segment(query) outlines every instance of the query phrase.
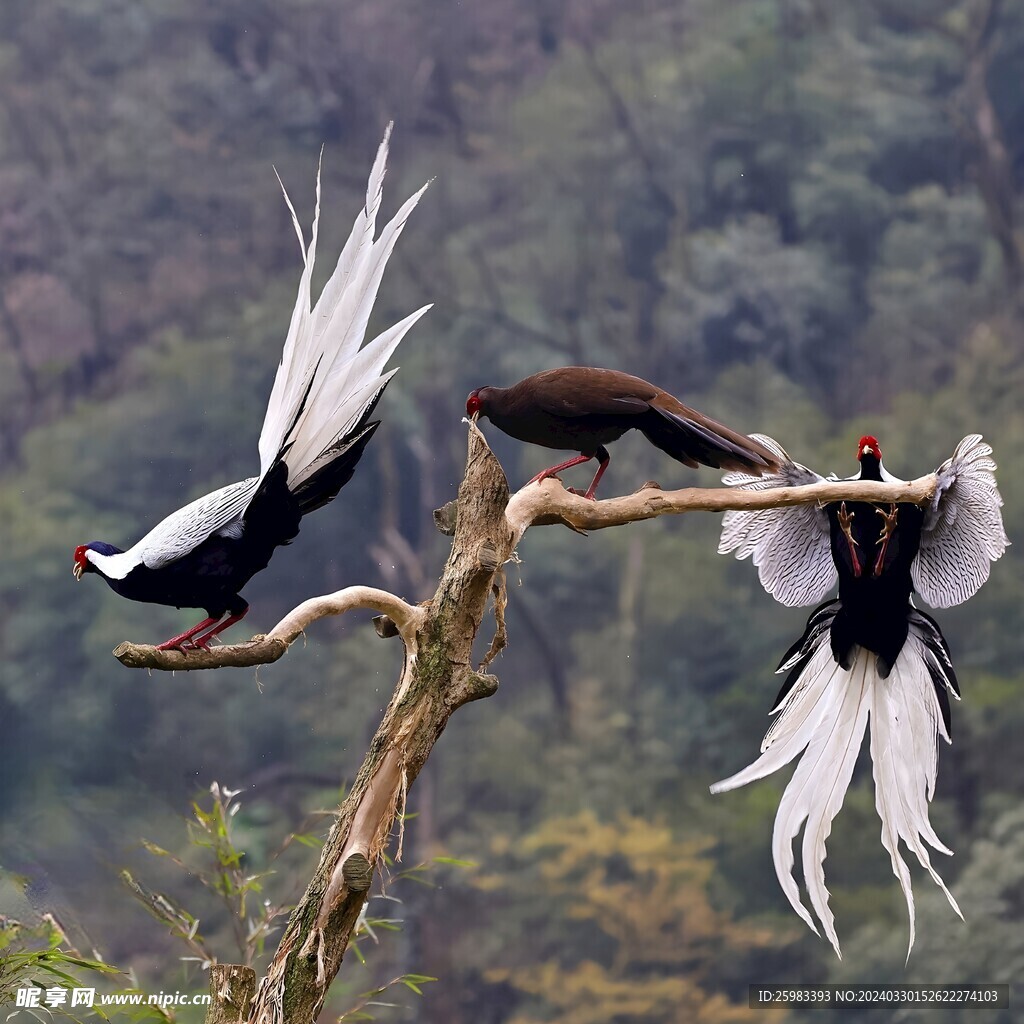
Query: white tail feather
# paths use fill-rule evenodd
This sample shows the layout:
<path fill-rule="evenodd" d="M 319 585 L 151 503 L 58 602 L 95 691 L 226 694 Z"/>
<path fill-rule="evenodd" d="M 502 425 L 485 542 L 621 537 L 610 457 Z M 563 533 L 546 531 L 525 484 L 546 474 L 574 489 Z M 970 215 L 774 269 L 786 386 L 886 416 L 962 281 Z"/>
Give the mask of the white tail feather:
<path fill-rule="evenodd" d="M 391 375 L 381 375 L 386 363 L 411 326 L 431 307 L 424 306 L 362 348 L 365 332 L 386 264 L 409 216 L 426 186 L 406 201 L 375 242 L 376 218 L 380 207 L 391 129 L 389 125 L 377 154 L 367 185 L 366 199 L 331 276 L 312 309 L 310 287 L 315 262 L 320 212 L 320 173 L 318 167 L 314 218 L 308 249 L 292 204 L 284 193 L 303 252 L 304 266 L 283 354 L 274 383 L 260 439 L 261 474 L 265 474 L 281 455 L 289 467 L 289 483 L 293 488 L 307 478 L 323 454 L 343 440 Z"/>
<path fill-rule="evenodd" d="M 848 673 L 840 673 L 841 685 L 831 691 L 837 707 L 833 719 L 822 721 L 783 796 L 776 821 L 776 833 L 783 832 L 772 840 L 775 850 L 781 842 L 790 845 L 806 819 L 802 847 L 803 874 L 810 901 L 837 956 L 841 954 L 824 880 L 824 859 L 832 822 L 842 806 L 852 775 L 867 723 L 870 684 L 868 664 L 875 658 L 862 650 Z M 789 825 L 781 829 L 784 816 Z"/>
<path fill-rule="evenodd" d="M 876 793 L 876 807 L 882 824 L 881 839 L 890 856 L 894 873 L 899 880 L 907 903 L 910 927 L 908 959 L 915 940 L 915 908 L 909 871 L 898 850 L 898 841 L 902 840 L 946 896 L 953 910 L 962 918 L 958 904 L 932 865 L 925 843 L 948 856 L 952 853 L 936 836 L 928 818 L 928 801 L 932 798 L 937 772 L 937 736 L 941 734 L 949 742 L 936 701 L 933 682 L 926 668 L 925 655 L 916 636 L 911 632 L 905 649 L 910 656 L 898 658 L 887 680 L 876 679 L 872 694 L 871 719 L 871 747 Z"/>
<path fill-rule="evenodd" d="M 928 818 L 928 804 L 933 795 L 937 769 L 937 736 L 948 739 L 927 661 L 928 651 L 912 620 L 910 634 L 887 680 L 878 677 L 875 654 L 859 648 L 850 670 L 845 671 L 833 660 L 827 628 L 821 632 L 816 650 L 775 712 L 779 715 L 764 739 L 761 756 L 744 770 L 710 787 L 713 794 L 733 789 L 770 774 L 806 750 L 780 801 L 773 834 L 773 858 L 780 885 L 796 913 L 818 934 L 816 922 L 802 902 L 794 875 L 793 841 L 803 826 L 802 855 L 804 880 L 812 909 L 837 954 L 841 954 L 824 880 L 824 862 L 831 825 L 842 805 L 869 720 L 878 812 L 882 823 L 882 842 L 891 859 L 893 871 L 906 898 L 910 922 L 910 952 L 915 938 L 915 913 L 910 873 L 897 848 L 901 838 L 946 896 L 955 912 L 963 917 L 954 898 L 932 865 L 926 844 L 941 853 L 950 853 L 934 833 Z"/>

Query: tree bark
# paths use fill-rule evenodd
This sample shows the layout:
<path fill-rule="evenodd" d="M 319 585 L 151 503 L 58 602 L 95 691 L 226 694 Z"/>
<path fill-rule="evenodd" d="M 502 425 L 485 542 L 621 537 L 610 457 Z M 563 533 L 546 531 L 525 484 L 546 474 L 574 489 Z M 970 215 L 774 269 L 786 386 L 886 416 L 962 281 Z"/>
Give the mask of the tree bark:
<path fill-rule="evenodd" d="M 252 968 L 240 965 L 214 964 L 210 970 L 210 982 L 211 1004 L 206 1018 L 207 1024 L 241 1024 L 248 1018 L 256 988 L 256 974 Z"/>

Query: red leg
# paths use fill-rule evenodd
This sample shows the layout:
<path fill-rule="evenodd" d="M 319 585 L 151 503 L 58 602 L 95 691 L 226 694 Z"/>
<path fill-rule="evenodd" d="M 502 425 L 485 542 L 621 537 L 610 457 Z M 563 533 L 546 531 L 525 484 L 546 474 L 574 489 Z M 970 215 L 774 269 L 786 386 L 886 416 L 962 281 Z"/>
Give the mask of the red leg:
<path fill-rule="evenodd" d="M 231 615 L 221 623 L 199 636 L 191 640 L 191 647 L 201 649 L 209 649 L 209 641 L 234 624 L 244 618 L 249 608 L 247 608 L 238 614 Z"/>
<path fill-rule="evenodd" d="M 571 459 L 542 471 L 528 481 L 527 485 L 555 476 L 560 471 L 573 467 L 589 460 L 595 457 L 581 454 Z"/>
<path fill-rule="evenodd" d="M 897 525 L 898 509 L 896 505 L 891 504 L 889 514 L 876 507 L 876 512 L 883 517 L 883 525 L 877 545 L 880 549 L 873 570 L 873 575 L 876 579 L 882 574 L 885 564 L 885 558 L 889 541 Z"/>
<path fill-rule="evenodd" d="M 838 516 L 838 522 L 843 533 L 847 539 L 854 577 L 861 577 L 863 570 L 856 549 L 859 545 L 852 533 L 852 523 L 855 513 L 847 511 L 845 501 L 843 501 Z"/>
<path fill-rule="evenodd" d="M 596 500 L 595 495 L 598 484 L 607 468 L 610 461 L 610 457 L 605 449 L 601 446 L 595 456 L 599 459 L 599 467 L 588 489 L 582 496 L 590 500 Z M 580 493 L 575 490 L 574 493 Z"/>
<path fill-rule="evenodd" d="M 186 643 L 192 640 L 195 635 L 218 621 L 218 618 L 208 617 L 190 629 L 185 632 L 173 637 L 157 646 L 157 650 L 163 650 L 174 649 L 183 650 Z"/>

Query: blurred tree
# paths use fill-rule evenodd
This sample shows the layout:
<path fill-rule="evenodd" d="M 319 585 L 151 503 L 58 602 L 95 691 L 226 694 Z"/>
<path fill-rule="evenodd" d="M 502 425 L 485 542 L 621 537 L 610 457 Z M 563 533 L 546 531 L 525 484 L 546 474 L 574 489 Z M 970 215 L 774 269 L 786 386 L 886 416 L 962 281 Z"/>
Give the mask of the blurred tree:
<path fill-rule="evenodd" d="M 830 979 L 841 984 L 868 977 L 881 984 L 898 981 L 932 984 L 936 981 L 1010 984 L 1010 1009 L 985 1011 L 985 1016 L 996 1024 L 1007 1024 L 1017 1018 L 1014 1007 L 1021 995 L 1020 964 L 1024 948 L 1018 924 L 1024 908 L 1024 813 L 1018 808 L 1001 813 L 971 846 L 955 890 L 966 920 L 952 929 L 942 920 L 944 899 L 939 892 L 923 891 L 918 901 L 918 942 L 905 972 L 900 959 L 905 950 L 904 936 L 874 924 L 864 926 L 847 944 L 847 954 L 842 964 L 834 964 Z M 912 1019 L 913 1009 L 897 1010 L 868 1009 L 858 1016 L 868 1023 Z M 977 1011 L 950 1007 L 933 1010 L 934 1019 L 953 1024 L 977 1019 Z M 826 1019 L 842 1019 L 842 1011 L 826 1014 Z"/>
<path fill-rule="evenodd" d="M 714 865 L 705 855 L 709 840 L 678 840 L 667 826 L 624 814 L 615 823 L 603 823 L 590 811 L 568 818 L 550 820 L 514 845 L 513 856 L 530 864 L 537 878 L 531 886 L 519 872 L 516 887 L 525 883 L 547 912 L 574 924 L 567 936 L 553 942 L 535 934 L 530 967 L 491 967 L 487 980 L 506 984 L 530 997 L 508 1020 L 517 1024 L 549 1019 L 574 1024 L 598 1024 L 605 1021 L 739 1021 L 749 1015 L 746 1007 L 718 989 L 722 959 L 743 960 L 768 946 L 786 941 L 787 934 L 748 924 L 737 924 L 710 904 L 707 892 Z"/>

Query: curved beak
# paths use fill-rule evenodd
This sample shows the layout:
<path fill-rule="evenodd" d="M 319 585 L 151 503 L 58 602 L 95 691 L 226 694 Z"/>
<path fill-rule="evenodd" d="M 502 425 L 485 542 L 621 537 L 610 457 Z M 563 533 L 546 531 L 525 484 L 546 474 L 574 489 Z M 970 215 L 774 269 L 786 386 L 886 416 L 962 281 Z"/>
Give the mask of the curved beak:
<path fill-rule="evenodd" d="M 76 581 L 80 581 L 84 573 L 84 565 L 77 561 L 73 564 L 73 574 L 75 577 Z"/>

